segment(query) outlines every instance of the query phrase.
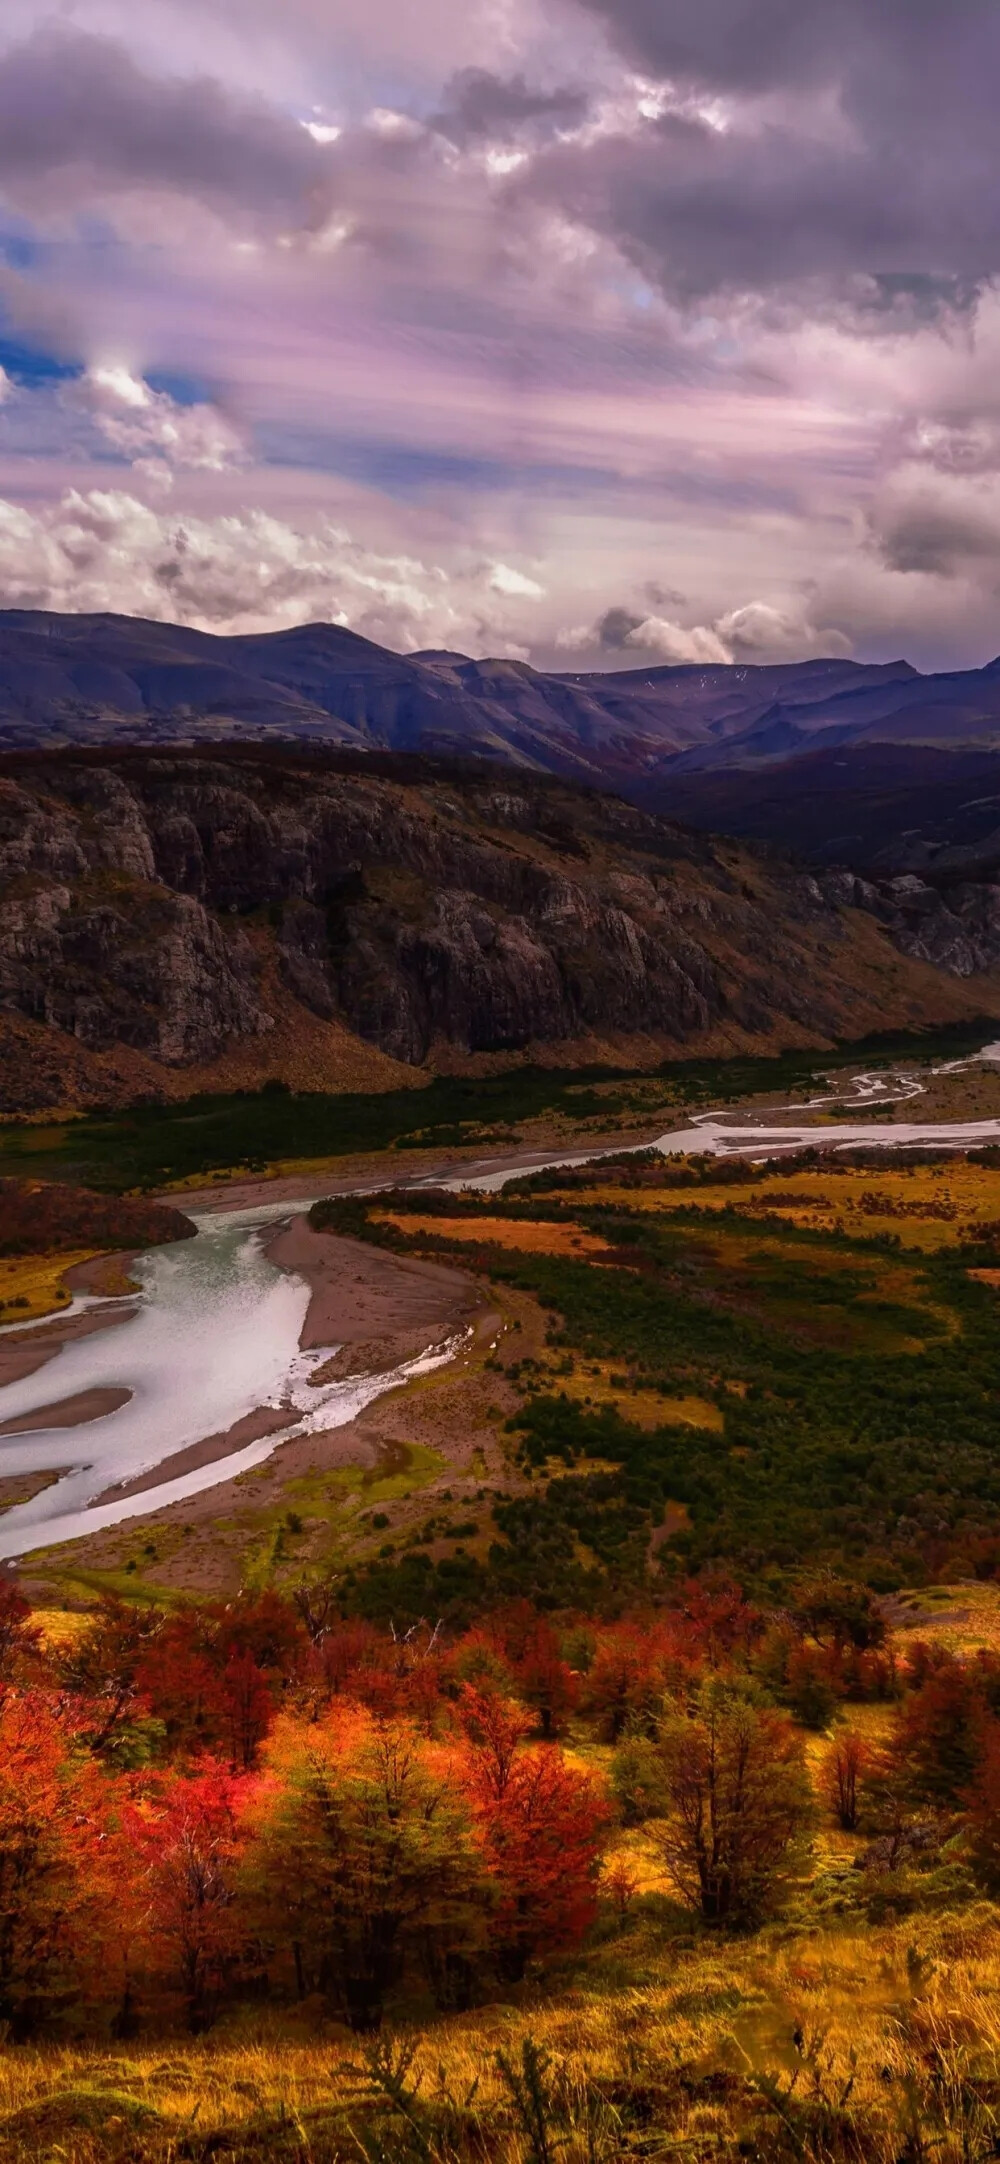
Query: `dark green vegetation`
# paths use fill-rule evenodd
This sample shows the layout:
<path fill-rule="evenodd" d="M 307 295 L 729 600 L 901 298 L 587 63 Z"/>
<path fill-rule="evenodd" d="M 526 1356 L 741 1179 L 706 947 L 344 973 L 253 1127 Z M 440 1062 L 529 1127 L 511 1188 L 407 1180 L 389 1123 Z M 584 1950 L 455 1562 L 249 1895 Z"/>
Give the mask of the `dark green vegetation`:
<path fill-rule="evenodd" d="M 888 1065 L 907 1058 L 957 1058 L 975 1052 L 996 1035 L 995 1019 L 930 1032 L 869 1037 L 825 1051 L 788 1051 L 777 1056 L 670 1062 L 651 1073 L 595 1067 L 570 1072 L 528 1066 L 490 1077 L 438 1077 L 423 1089 L 373 1093 L 296 1093 L 272 1082 L 257 1092 L 201 1096 L 174 1103 L 138 1103 L 120 1112 L 88 1116 L 43 1130 L 13 1121 L 0 1131 L 0 1165 L 6 1172 L 53 1177 L 56 1173 L 108 1192 L 146 1191 L 227 1171 L 257 1173 L 276 1163 L 398 1148 L 502 1147 L 517 1140 L 519 1125 L 544 1118 L 612 1125 L 621 1117 L 731 1104 L 763 1092 L 779 1096 L 811 1086 L 817 1074 L 856 1065 Z"/>
<path fill-rule="evenodd" d="M 696 1200 L 666 1217 L 648 1209 L 650 1184 L 677 1183 L 678 1173 L 634 1162 L 613 1174 L 618 1186 L 634 1182 L 637 1202 L 576 1199 L 573 1174 L 549 1173 L 499 1198 L 396 1194 L 391 1212 L 474 1222 L 478 1215 L 525 1222 L 527 1246 L 519 1252 L 426 1231 L 412 1235 L 377 1220 L 388 1199 L 320 1203 L 315 1222 L 414 1252 L 446 1253 L 536 1297 L 552 1318 L 548 1370 L 514 1365 L 526 1402 L 510 1425 L 518 1463 L 533 1479 L 530 1493 L 496 1504 L 488 1569 L 416 1556 L 378 1566 L 358 1581 L 352 1597 L 364 1614 L 463 1613 L 519 1593 L 542 1607 L 615 1607 L 690 1570 L 730 1570 L 759 1596 L 775 1600 L 802 1566 L 822 1561 L 881 1590 L 993 1571 L 1000 1557 L 1000 1314 L 996 1290 L 970 1278 L 969 1268 L 998 1261 L 988 1227 L 978 1241 L 928 1254 L 902 1248 L 892 1232 L 817 1230 L 740 1212 L 741 1167 L 734 1169 L 732 1206 L 700 1211 Z M 629 1394 L 638 1388 L 672 1399 L 694 1392 L 721 1414 L 721 1431 L 629 1420 Z M 608 1242 L 598 1264 L 530 1250 L 528 1227 L 555 1220 L 579 1225 Z M 586 1377 L 612 1368 L 612 1402 L 585 1401 Z M 772 1173 L 778 1199 L 787 1163 Z"/>
<path fill-rule="evenodd" d="M 146 1247 L 195 1235 L 195 1225 L 178 1210 L 140 1201 L 109 1200 L 107 1196 L 64 1185 L 0 1178 L 0 1257 L 43 1255 L 79 1248 L 115 1250 Z"/>

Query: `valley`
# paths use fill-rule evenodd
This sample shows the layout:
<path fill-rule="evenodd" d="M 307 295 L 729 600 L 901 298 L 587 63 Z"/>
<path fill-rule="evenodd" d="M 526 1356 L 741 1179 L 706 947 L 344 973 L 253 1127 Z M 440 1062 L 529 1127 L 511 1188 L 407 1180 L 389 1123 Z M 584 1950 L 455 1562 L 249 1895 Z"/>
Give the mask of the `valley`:
<path fill-rule="evenodd" d="M 549 774 L 409 752 L 157 741 L 157 723 L 133 749 L 72 744 L 0 756 L 0 1853 L 29 1859 L 0 1927 L 0 2157 L 14 2164 L 285 2160 L 285 2164 L 618 2164 L 640 2154 L 827 2164 L 970 2158 L 993 2136 L 1000 1614 L 1000 939 L 988 835 L 974 866 L 796 865 L 759 838 L 723 840 Z M 708 1867 L 686 1830 L 731 1784 Z M 724 785 L 730 763 L 694 764 L 675 746 L 676 788 Z M 453 657 L 415 657 L 440 685 L 460 677 Z M 909 678 L 890 671 L 865 690 L 901 697 Z"/>

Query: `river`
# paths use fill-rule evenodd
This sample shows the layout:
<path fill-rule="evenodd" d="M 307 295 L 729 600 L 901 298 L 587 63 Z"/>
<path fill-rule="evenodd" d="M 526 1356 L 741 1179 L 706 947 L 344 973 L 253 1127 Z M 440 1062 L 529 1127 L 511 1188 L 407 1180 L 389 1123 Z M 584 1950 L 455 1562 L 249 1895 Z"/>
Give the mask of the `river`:
<path fill-rule="evenodd" d="M 128 1389 L 133 1395 L 119 1410 L 75 1427 L 51 1427 L 0 1438 L 0 1473 L 21 1476 L 59 1471 L 58 1481 L 0 1517 L 0 1558 L 10 1558 L 160 1509 L 260 1464 L 279 1443 L 309 1432 L 344 1425 L 377 1395 L 409 1375 L 426 1371 L 451 1353 L 430 1354 L 390 1373 L 319 1385 L 310 1380 L 336 1347 L 299 1351 L 299 1340 L 310 1297 L 305 1281 L 272 1265 L 263 1249 L 265 1236 L 293 1207 L 286 1203 L 195 1218 L 197 1237 L 146 1253 L 133 1268 L 141 1290 L 130 1318 L 112 1329 L 69 1341 L 35 1374 L 0 1389 L 0 1421 L 5 1424 L 88 1389 Z M 144 1492 L 94 1504 L 109 1488 L 135 1478 L 209 1436 L 222 1435 L 259 1407 L 288 1408 L 288 1422 L 268 1436 Z M 95 1305 L 83 1298 L 61 1314 Z"/>
<path fill-rule="evenodd" d="M 36 1429 L 0 1438 L 0 1471 L 5 1475 L 59 1474 L 48 1487 L 0 1516 L 0 1558 L 13 1558 L 165 1507 L 257 1466 L 290 1437 L 343 1425 L 394 1383 L 450 1358 L 454 1348 L 430 1354 L 395 1371 L 318 1386 L 310 1380 L 337 1347 L 300 1352 L 299 1341 L 310 1297 L 306 1282 L 272 1264 L 264 1251 L 267 1230 L 309 1204 L 306 1199 L 196 1214 L 197 1237 L 146 1253 L 133 1268 L 141 1289 L 119 1326 L 68 1342 L 34 1375 L 0 1388 L 0 1424 L 7 1424 L 89 1389 L 129 1390 L 128 1404 L 79 1426 Z M 687 1126 L 626 1148 L 764 1158 L 819 1144 L 841 1150 L 863 1143 L 894 1149 L 912 1143 L 950 1149 L 1000 1142 L 1000 1121 L 883 1123 L 870 1118 L 819 1125 L 777 1123 L 764 1112 L 696 1115 Z M 96 1500 L 211 1436 L 224 1434 L 260 1406 L 288 1411 L 287 1425 L 218 1459 L 132 1495 Z M 582 1150 L 438 1168 L 414 1183 L 496 1190 L 519 1171 L 586 1162 L 609 1151 Z M 854 1076 L 851 1088 L 859 1108 L 921 1093 L 911 1076 Z M 94 1306 L 93 1299 L 80 1298 L 64 1314 Z M 989 1046 L 979 1058 L 1000 1059 L 1000 1046 Z M 801 1111 L 844 1099 L 818 1097 Z"/>

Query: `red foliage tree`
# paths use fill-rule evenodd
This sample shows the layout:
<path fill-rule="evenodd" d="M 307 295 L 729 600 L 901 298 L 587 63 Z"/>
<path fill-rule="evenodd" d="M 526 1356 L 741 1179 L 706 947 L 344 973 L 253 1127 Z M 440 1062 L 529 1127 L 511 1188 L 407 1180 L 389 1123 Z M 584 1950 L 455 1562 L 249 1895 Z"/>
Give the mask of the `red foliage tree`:
<path fill-rule="evenodd" d="M 95 1766 L 75 1753 L 52 1707 L 40 1694 L 9 1692 L 0 1704 L 0 2015 L 16 2039 L 32 2034 L 52 2012 L 100 1989 L 110 1911 L 103 1787 Z"/>
<path fill-rule="evenodd" d="M 602 1632 L 582 1691 L 583 1708 L 596 1723 L 602 1739 L 616 1744 L 628 1727 L 646 1729 L 653 1725 L 668 1678 L 691 1664 L 681 1656 L 674 1635 L 662 1627 L 650 1630 L 635 1623 L 622 1623 Z"/>
<path fill-rule="evenodd" d="M 988 1698 L 989 1676 L 985 1666 L 948 1658 L 927 1670 L 924 1679 L 899 1710 L 888 1748 L 888 1760 L 892 1773 L 911 1802 L 944 1809 L 955 1808 L 976 1777 L 983 1754 L 990 1715 Z"/>
<path fill-rule="evenodd" d="M 273 1702 L 267 1679 L 251 1653 L 234 1649 L 215 1682 L 212 1697 L 216 1718 L 217 1731 L 221 1734 L 231 1767 L 246 1772 L 255 1765 L 259 1749 L 269 1730 L 273 1714 Z"/>
<path fill-rule="evenodd" d="M 609 1802 L 591 1779 L 567 1764 L 560 1751 L 523 1748 L 526 1723 L 519 1709 L 485 1693 L 466 1692 L 462 1717 L 468 1738 L 463 1778 L 473 1807 L 485 1858 L 498 1889 L 498 1907 L 491 1921 L 491 1937 L 501 1974 L 513 1980 L 521 1977 L 530 1958 L 574 1944 L 593 1920 L 604 1835 L 610 1818 Z"/>
<path fill-rule="evenodd" d="M 130 1812 L 128 1828 L 145 1900 L 144 1931 L 152 1972 L 181 1994 L 189 2030 L 197 2034 L 211 2024 L 221 1989 L 240 1944 L 240 1928 L 236 1902 L 236 1880 L 242 1849 L 241 1816 L 247 1785 L 217 1765 L 207 1763 L 189 1777 L 173 1773 L 163 1778 L 155 1794 Z"/>
<path fill-rule="evenodd" d="M 41 1632 L 31 1621 L 32 1612 L 30 1604 L 18 1587 L 8 1579 L 0 1579 L 0 1690 L 8 1682 L 23 1677 L 36 1662 L 41 1649 Z"/>
<path fill-rule="evenodd" d="M 855 1733 L 845 1732 L 837 1735 L 825 1755 L 819 1773 L 820 1790 L 842 1830 L 852 1832 L 857 1829 L 865 1778 L 873 1763 L 873 1754 L 864 1739 Z"/>
<path fill-rule="evenodd" d="M 993 1719 L 980 1733 L 981 1753 L 974 1777 L 962 1799 L 966 1814 L 969 1847 L 977 1875 L 993 1895 L 1000 1891 L 1000 1724 Z"/>
<path fill-rule="evenodd" d="M 127 1605 L 112 1595 L 104 1598 L 80 1637 L 69 1641 L 55 1656 L 56 1674 L 65 1691 L 77 1702 L 79 1726 L 96 1754 L 112 1754 L 122 1731 L 147 1710 L 141 1679 L 143 1660 L 163 1626 L 163 1618 L 152 1609 Z"/>

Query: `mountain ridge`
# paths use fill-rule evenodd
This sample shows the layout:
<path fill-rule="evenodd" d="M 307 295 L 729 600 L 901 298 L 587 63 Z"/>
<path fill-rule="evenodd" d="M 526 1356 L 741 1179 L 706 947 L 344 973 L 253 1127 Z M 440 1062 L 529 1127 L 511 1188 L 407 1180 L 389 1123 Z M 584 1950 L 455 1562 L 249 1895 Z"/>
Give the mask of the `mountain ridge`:
<path fill-rule="evenodd" d="M 1000 659 L 982 668 L 923 676 L 903 659 L 874 665 L 835 657 L 771 664 L 670 664 L 610 671 L 541 671 L 522 661 L 442 652 L 393 653 L 343 626 L 321 622 L 260 634 L 219 634 L 149 619 L 0 610 L 0 750 L 133 742 L 148 745 L 269 739 L 358 749 L 484 757 L 613 789 L 644 802 L 651 785 L 666 809 L 673 776 L 734 766 L 756 767 L 823 746 L 884 741 L 1000 745 Z"/>

